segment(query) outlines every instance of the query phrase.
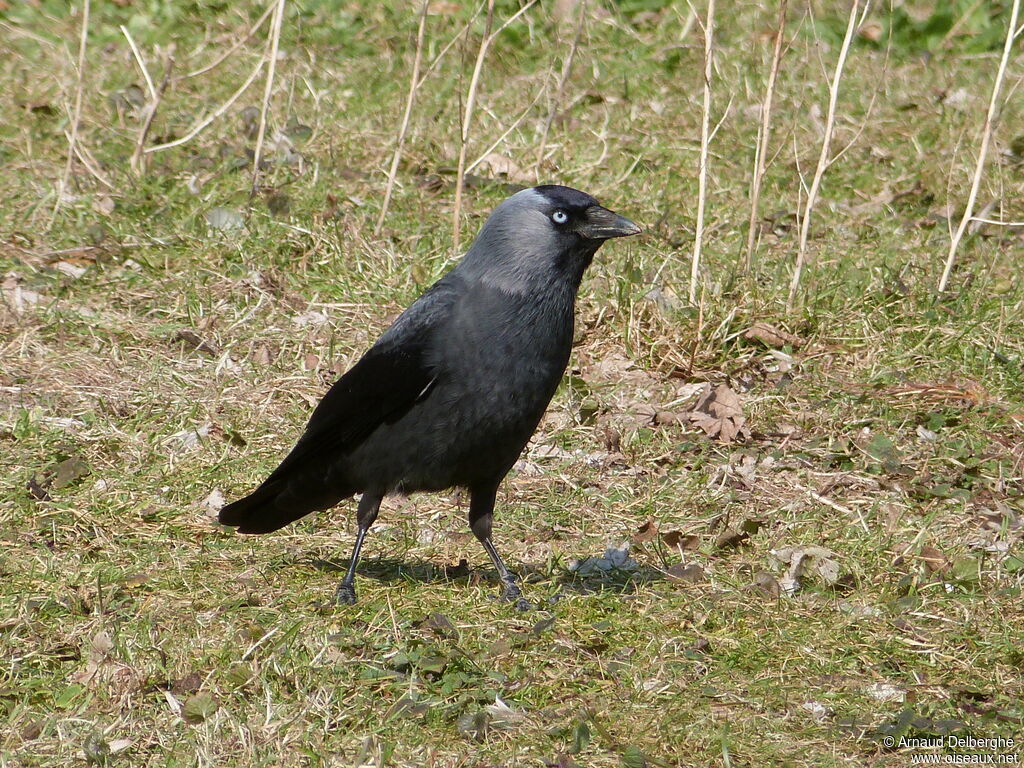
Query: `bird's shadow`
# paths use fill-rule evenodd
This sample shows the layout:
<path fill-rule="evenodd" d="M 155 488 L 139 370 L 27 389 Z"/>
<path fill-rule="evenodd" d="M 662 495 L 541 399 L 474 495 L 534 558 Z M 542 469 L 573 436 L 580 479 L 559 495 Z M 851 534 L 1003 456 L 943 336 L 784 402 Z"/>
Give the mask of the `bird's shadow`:
<path fill-rule="evenodd" d="M 581 575 L 569 569 L 558 567 L 553 574 L 548 566 L 535 563 L 523 563 L 514 565 L 513 571 L 523 584 L 548 584 L 553 593 L 547 600 L 551 604 L 574 594 L 581 595 L 609 592 L 632 595 L 645 586 L 665 578 L 663 573 L 654 568 L 642 567 L 635 570 L 613 570 L 596 575 Z M 446 583 L 467 586 L 474 584 L 500 585 L 500 580 L 491 565 L 471 565 L 464 559 L 453 565 L 442 565 L 432 561 L 417 558 L 407 559 L 381 557 L 361 559 L 358 568 L 358 577 L 372 579 L 382 583 L 411 582 L 426 584 Z M 296 558 L 292 564 L 302 564 L 324 572 L 345 576 L 350 561 L 346 558 L 339 560 L 324 558 L 318 555 Z"/>

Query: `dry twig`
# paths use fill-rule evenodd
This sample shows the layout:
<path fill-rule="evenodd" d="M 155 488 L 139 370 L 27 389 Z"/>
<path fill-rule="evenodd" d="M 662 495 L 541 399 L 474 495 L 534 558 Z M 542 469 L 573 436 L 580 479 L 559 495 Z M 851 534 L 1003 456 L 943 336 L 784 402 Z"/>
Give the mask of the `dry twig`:
<path fill-rule="evenodd" d="M 537 180 L 541 180 L 541 165 L 543 161 L 550 129 L 556 115 L 566 83 L 571 74 L 574 61 L 578 48 L 584 26 L 586 6 L 586 0 L 582 0 L 576 10 L 578 16 L 575 34 L 568 54 L 565 59 L 561 73 L 542 132 L 538 150 L 535 173 Z"/>
<path fill-rule="evenodd" d="M 689 300 L 691 304 L 696 303 L 698 278 L 704 227 L 704 218 L 707 188 L 707 170 L 708 148 L 710 140 L 711 80 L 713 69 L 713 41 L 715 0 L 708 0 L 706 20 L 704 24 L 704 75 L 700 159 L 698 183 L 698 202 L 694 245 L 689 288 Z"/>
<path fill-rule="evenodd" d="M 457 172 L 453 221 L 453 242 L 456 250 L 459 246 L 461 225 L 461 208 L 466 162 L 466 154 L 476 95 L 484 60 L 489 47 L 499 34 L 534 5 L 538 0 L 531 0 L 510 17 L 496 30 L 492 31 L 494 6 L 495 0 L 488 0 L 487 19 L 484 36 L 479 49 L 467 96 L 467 101 L 460 134 L 460 148 Z"/>
<path fill-rule="evenodd" d="M 137 175 L 141 175 L 145 166 L 145 143 L 149 133 L 163 95 L 170 81 L 170 77 L 174 62 L 174 49 L 173 44 L 165 56 L 164 73 L 160 86 L 151 90 L 151 100 L 147 107 L 144 121 L 138 135 L 130 163 L 133 172 Z M 141 56 L 136 57 L 144 71 L 147 82 L 151 82 L 142 62 Z M 133 49 L 133 53 L 137 53 L 134 43 L 124 30 Z"/>
<path fill-rule="evenodd" d="M 811 218 L 823 176 L 830 164 L 829 156 L 834 128 L 836 107 L 840 83 L 854 33 L 858 26 L 858 11 L 860 11 L 860 0 L 854 0 L 832 80 L 829 85 L 829 101 L 820 154 L 811 186 L 809 189 L 802 217 L 797 258 L 791 281 L 787 303 L 787 311 L 792 311 L 795 304 L 803 269 L 806 259 L 807 243 Z M 870 6 L 870 0 L 865 3 L 861 16 L 861 23 Z"/>
<path fill-rule="evenodd" d="M 423 0 L 420 15 L 413 66 L 403 117 L 398 134 L 390 168 L 383 203 L 374 230 L 374 236 L 379 235 L 388 210 L 394 187 L 397 171 L 406 136 L 417 89 L 420 83 L 419 77 L 425 33 L 426 22 L 429 0 Z"/>
<path fill-rule="evenodd" d="M 83 11 L 80 41 L 77 63 L 77 78 L 75 99 L 73 109 L 69 142 L 68 154 L 63 176 L 57 191 L 56 201 L 51 217 L 51 225 L 59 210 L 66 190 L 70 180 L 73 163 L 76 153 L 76 145 L 81 114 L 83 84 L 90 11 L 90 0 L 83 0 Z"/>
<path fill-rule="evenodd" d="M 766 167 L 766 159 L 770 134 L 772 106 L 776 81 L 783 50 L 783 43 L 787 5 L 787 0 L 781 0 L 779 9 L 772 61 L 761 110 L 761 119 L 754 159 L 754 168 L 750 194 L 751 206 L 745 255 L 743 265 L 743 271 L 748 274 L 751 267 L 757 232 L 761 186 Z"/>
<path fill-rule="evenodd" d="M 269 63 L 263 98 L 261 105 L 260 118 L 254 151 L 252 186 L 252 194 L 255 194 L 258 186 L 263 146 L 265 136 L 267 112 L 273 88 L 280 37 L 285 5 L 285 0 L 278 0 L 271 23 L 268 42 Z"/>
<path fill-rule="evenodd" d="M 244 83 L 227 100 L 211 113 L 199 121 L 183 136 L 163 144 L 148 147 L 143 151 L 147 154 L 168 149 L 182 145 L 190 141 L 213 122 L 226 113 L 255 80 L 258 76 L 266 62 L 265 58 L 261 58 Z"/>
<path fill-rule="evenodd" d="M 1021 31 L 1017 26 L 1020 4 L 1020 0 L 1014 0 L 1012 7 L 1003 51 L 993 86 L 989 105 L 982 131 L 982 138 L 967 204 L 958 226 L 952 237 L 948 254 L 938 286 L 939 294 L 945 291 L 955 261 L 958 245 L 971 221 L 983 173 L 996 115 L 999 97 L 1011 49 L 1014 41 Z"/>
<path fill-rule="evenodd" d="M 205 73 L 215 68 L 229 57 L 252 37 L 265 22 L 277 6 L 277 0 L 271 0 L 262 14 L 257 20 L 249 29 L 244 36 L 209 63 L 200 68 L 179 76 L 176 80 L 185 80 Z"/>

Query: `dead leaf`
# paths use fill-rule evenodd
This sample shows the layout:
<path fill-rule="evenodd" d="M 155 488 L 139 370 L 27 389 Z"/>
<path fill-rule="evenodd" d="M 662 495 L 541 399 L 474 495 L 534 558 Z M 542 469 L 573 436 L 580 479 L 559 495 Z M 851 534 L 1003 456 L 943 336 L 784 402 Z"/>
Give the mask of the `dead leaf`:
<path fill-rule="evenodd" d="M 712 390 L 710 383 L 706 385 L 703 393 L 688 416 L 690 421 L 698 426 L 711 438 L 717 438 L 727 444 L 737 439 L 746 439 L 750 437 L 750 429 L 746 426 L 739 398 L 725 383 Z"/>
<path fill-rule="evenodd" d="M 860 27 L 857 32 L 859 37 L 870 42 L 877 42 L 881 39 L 883 32 L 883 27 L 878 21 L 869 21 Z"/>
<path fill-rule="evenodd" d="M 109 195 L 103 194 L 93 200 L 93 210 L 105 216 L 110 216 L 115 208 L 115 200 Z"/>
<path fill-rule="evenodd" d="M 780 596 L 782 589 L 779 581 L 771 574 L 764 571 L 759 571 L 754 577 L 753 581 L 745 590 L 755 593 L 770 599 L 776 599 Z"/>
<path fill-rule="evenodd" d="M 746 542 L 749 538 L 750 534 L 746 531 L 739 531 L 731 527 L 727 527 L 716 537 L 715 547 L 718 549 L 728 549 L 738 547 Z"/>
<path fill-rule="evenodd" d="M 217 519 L 221 508 L 225 505 L 225 499 L 222 492 L 218 488 L 214 488 L 205 498 L 197 504 L 209 518 Z"/>
<path fill-rule="evenodd" d="M 510 158 L 497 152 L 490 152 L 476 165 L 481 171 L 493 177 L 501 177 L 511 181 L 519 182 L 527 180 L 529 176 Z"/>
<path fill-rule="evenodd" d="M 461 9 L 461 4 L 454 2 L 450 2 L 443 0 L 434 0 L 428 4 L 428 15 L 453 15 L 459 13 Z"/>
<path fill-rule="evenodd" d="M 802 587 L 802 580 L 805 576 L 813 573 L 828 586 L 835 586 L 840 581 L 840 568 L 833 551 L 819 546 L 809 545 L 797 547 L 789 547 L 771 550 L 771 554 L 782 563 L 790 565 L 787 572 L 779 582 L 786 595 L 794 595 Z"/>
<path fill-rule="evenodd" d="M 658 535 L 658 528 L 657 523 L 649 519 L 639 527 L 633 537 L 633 543 L 644 543 L 652 541 Z"/>
<path fill-rule="evenodd" d="M 695 563 L 684 565 L 680 563 L 669 567 L 666 572 L 670 580 L 675 582 L 692 584 L 699 583 L 706 581 L 706 574 L 703 568 L 699 565 Z"/>
<path fill-rule="evenodd" d="M 683 550 L 692 551 L 697 549 L 699 545 L 699 537 L 691 534 L 685 535 L 677 530 L 672 530 L 661 534 L 662 541 L 666 546 L 674 549 L 678 547 Z"/>
<path fill-rule="evenodd" d="M 0 290 L 4 301 L 7 305 L 16 315 L 20 315 L 27 309 L 39 303 L 43 297 L 40 293 L 22 287 L 22 277 L 13 271 L 5 275 Z"/>
<path fill-rule="evenodd" d="M 200 335 L 191 329 L 184 328 L 177 330 L 172 341 L 180 341 L 187 345 L 190 349 L 212 357 L 219 355 L 219 350 L 216 344 L 203 339 Z"/>
<path fill-rule="evenodd" d="M 937 547 L 926 545 L 920 549 L 919 558 L 921 559 L 928 571 L 933 573 L 945 571 L 949 568 L 950 562 L 946 556 Z"/>
<path fill-rule="evenodd" d="M 767 346 L 776 348 L 788 345 L 799 347 L 804 343 L 798 336 L 782 330 L 766 322 L 757 322 L 744 333 L 744 339 L 759 341 Z"/>

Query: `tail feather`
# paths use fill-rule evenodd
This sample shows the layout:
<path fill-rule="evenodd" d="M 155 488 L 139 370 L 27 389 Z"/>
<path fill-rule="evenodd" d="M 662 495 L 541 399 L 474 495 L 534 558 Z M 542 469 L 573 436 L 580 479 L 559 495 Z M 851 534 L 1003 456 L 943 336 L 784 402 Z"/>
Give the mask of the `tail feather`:
<path fill-rule="evenodd" d="M 218 519 L 221 524 L 236 527 L 240 534 L 259 534 L 273 532 L 314 511 L 327 509 L 352 494 L 332 492 L 319 489 L 319 493 L 311 493 L 308 487 L 298 494 L 292 484 L 284 480 L 273 479 L 266 482 L 249 495 L 225 506 L 220 510 Z"/>

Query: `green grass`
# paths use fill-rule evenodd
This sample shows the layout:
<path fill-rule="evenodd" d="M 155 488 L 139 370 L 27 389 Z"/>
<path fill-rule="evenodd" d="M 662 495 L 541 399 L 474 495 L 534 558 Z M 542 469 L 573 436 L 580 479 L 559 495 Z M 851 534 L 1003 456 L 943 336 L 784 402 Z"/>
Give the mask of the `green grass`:
<path fill-rule="evenodd" d="M 589 3 L 583 37 L 538 173 L 536 147 L 575 28 L 538 6 L 497 40 L 486 62 L 468 157 L 475 160 L 547 88 L 498 148 L 532 179 L 576 185 L 647 227 L 647 236 L 606 246 L 581 287 L 578 342 L 568 376 L 525 458 L 500 491 L 496 541 L 540 609 L 521 615 L 490 599 L 498 587 L 455 493 L 388 501 L 368 542 L 355 608 L 328 605 L 352 547 L 353 505 L 306 519 L 271 537 L 240 537 L 214 523 L 217 496 L 237 498 L 274 467 L 331 381 L 461 253 L 450 240 L 461 108 L 484 23 L 470 4 L 443 4 L 428 19 L 426 63 L 469 22 L 469 34 L 443 57 L 419 90 L 392 206 L 380 238 L 373 235 L 412 63 L 416 11 L 399 3 L 289 2 L 267 138 L 289 129 L 302 163 L 285 164 L 274 149 L 253 204 L 243 109 L 259 102 L 262 78 L 219 120 L 186 145 L 153 155 L 140 178 L 128 166 L 141 123 L 125 89 L 144 85 L 118 24 L 129 28 L 159 83 L 162 51 L 176 43 L 174 76 L 194 71 L 242 36 L 262 10 L 253 3 L 93 3 L 79 136 L 93 171 L 76 161 L 68 195 L 53 214 L 67 153 L 80 17 L 51 0 L 1 12 L 0 171 L 5 203 L 0 209 L 0 455 L 0 766 L 331 766 L 908 765 L 908 751 L 886 747 L 886 736 L 1022 735 L 1024 324 L 1020 229 L 987 227 L 965 239 L 948 295 L 934 295 L 949 239 L 946 217 L 964 204 L 1008 8 L 957 2 L 949 16 L 912 3 L 894 16 L 892 45 L 857 41 L 842 85 L 835 148 L 852 145 L 825 175 L 798 311 L 784 311 L 797 236 L 791 221 L 820 149 L 812 105 L 822 105 L 847 10 L 836 2 L 792 9 L 762 206 L 766 219 L 751 276 L 740 275 L 752 157 L 776 11 L 740 4 L 719 19 L 713 122 L 730 109 L 713 141 L 700 309 L 685 303 L 695 211 L 702 64 L 699 27 L 680 40 L 687 10 L 656 2 Z M 170 82 L 147 145 L 172 139 L 226 100 L 260 59 L 265 29 L 210 73 Z M 1021 128 L 1021 100 L 1011 97 L 1002 113 L 978 203 L 1006 221 L 1024 220 L 1024 167 L 1008 147 Z M 652 409 L 684 415 L 702 382 L 727 383 L 740 395 L 752 437 L 730 446 L 709 439 L 687 421 L 651 420 Z M 794 596 L 779 595 L 780 550 L 804 545 L 831 549 L 839 579 L 807 576 Z M 465 199 L 462 249 L 508 188 L 481 168 Z M 632 539 L 636 571 L 581 577 L 571 565 Z M 781 357 L 742 333 L 761 320 L 800 337 Z M 205 217 L 217 206 L 246 216 L 243 228 L 220 232 Z M 702 566 L 694 582 L 671 577 L 682 562 Z M 726 542 L 726 528 L 750 533 L 737 547 Z M 1024 74 L 1019 56 L 1011 61 L 1008 84 Z M 499 697 L 515 714 L 488 710 Z M 499 2 L 498 19 L 519 6 Z"/>

